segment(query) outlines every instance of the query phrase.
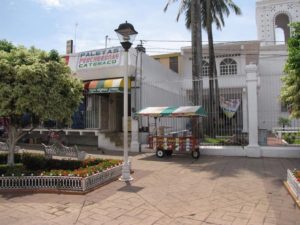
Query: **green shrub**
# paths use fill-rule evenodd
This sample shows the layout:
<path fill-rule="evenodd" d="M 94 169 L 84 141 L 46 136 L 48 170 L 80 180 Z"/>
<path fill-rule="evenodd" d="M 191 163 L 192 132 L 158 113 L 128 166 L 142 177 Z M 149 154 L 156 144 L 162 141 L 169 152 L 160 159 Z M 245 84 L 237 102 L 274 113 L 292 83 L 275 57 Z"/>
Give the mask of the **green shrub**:
<path fill-rule="evenodd" d="M 82 161 L 74 160 L 63 160 L 53 159 L 49 159 L 46 161 L 45 168 L 44 166 L 43 170 L 50 170 L 54 169 L 59 170 L 74 170 L 79 168 L 83 166 L 83 165 Z"/>
<path fill-rule="evenodd" d="M 29 170 L 40 170 L 46 168 L 47 160 L 43 155 L 38 154 L 24 153 L 22 158 L 22 162 L 24 166 L 25 167 Z"/>
<path fill-rule="evenodd" d="M 13 173 L 16 176 L 20 176 L 24 173 L 25 169 L 23 165 L 21 164 L 16 164 L 13 166 L 9 166 L 5 164 L 6 165 L 0 165 L 0 175 L 11 176 Z"/>
<path fill-rule="evenodd" d="M 0 153 L 0 164 L 7 164 L 7 161 L 8 153 Z M 15 163 L 21 163 L 22 159 L 21 161 L 21 154 L 17 153 L 15 155 Z"/>
<path fill-rule="evenodd" d="M 292 144 L 295 142 L 296 137 L 296 133 L 284 133 L 283 136 L 283 138 L 287 143 Z"/>
<path fill-rule="evenodd" d="M 75 176 L 80 176 L 84 177 L 88 174 L 90 175 L 103 170 L 119 164 L 122 161 L 118 160 L 96 159 L 88 159 L 83 161 L 73 160 L 45 159 L 44 155 L 36 154 L 25 153 L 22 156 L 16 153 L 16 162 L 22 162 L 22 164 L 16 164 L 12 167 L 6 165 L 7 158 L 7 154 L 0 154 L 0 162 L 3 162 L 3 165 L 0 165 L 0 175 L 10 176 L 13 174 L 16 176 L 21 176 L 23 173 L 25 176 L 34 175 L 38 175 L 42 174 L 47 175 L 60 175 L 67 176 L 72 173 Z"/>

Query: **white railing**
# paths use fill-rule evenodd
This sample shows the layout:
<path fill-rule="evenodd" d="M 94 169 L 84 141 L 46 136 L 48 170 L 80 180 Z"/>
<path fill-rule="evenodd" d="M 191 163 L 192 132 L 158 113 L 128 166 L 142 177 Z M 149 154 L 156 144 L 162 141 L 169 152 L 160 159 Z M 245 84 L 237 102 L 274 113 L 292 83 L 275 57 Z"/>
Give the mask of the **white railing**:
<path fill-rule="evenodd" d="M 280 127 L 273 127 L 272 130 L 272 134 L 273 132 L 276 136 L 277 135 L 278 138 L 281 138 L 282 136 L 282 134 L 287 133 L 298 133 L 300 131 L 300 127 L 284 127 L 286 128 Z"/>
<path fill-rule="evenodd" d="M 115 167 L 99 173 L 89 176 L 85 178 L 80 177 L 62 176 L 18 176 L 0 177 L 0 190 L 21 190 L 19 189 L 28 190 L 61 190 L 73 192 L 85 192 L 90 190 L 111 180 L 121 175 L 122 166 L 120 165 Z"/>

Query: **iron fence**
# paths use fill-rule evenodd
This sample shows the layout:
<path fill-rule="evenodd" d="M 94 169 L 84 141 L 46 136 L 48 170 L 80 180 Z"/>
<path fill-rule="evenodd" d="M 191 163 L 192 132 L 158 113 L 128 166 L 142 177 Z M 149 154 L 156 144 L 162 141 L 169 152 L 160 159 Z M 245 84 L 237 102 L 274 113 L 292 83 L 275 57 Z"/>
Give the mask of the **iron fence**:
<path fill-rule="evenodd" d="M 4 176 L 0 177 L 0 190 L 40 190 L 55 191 L 60 190 L 72 192 L 84 192 L 88 191 L 105 183 L 111 180 L 116 178 L 121 175 L 122 166 L 120 165 L 102 172 L 100 172 L 90 176 L 82 178 L 83 177 L 61 176 L 8 176 L 10 177 Z"/>

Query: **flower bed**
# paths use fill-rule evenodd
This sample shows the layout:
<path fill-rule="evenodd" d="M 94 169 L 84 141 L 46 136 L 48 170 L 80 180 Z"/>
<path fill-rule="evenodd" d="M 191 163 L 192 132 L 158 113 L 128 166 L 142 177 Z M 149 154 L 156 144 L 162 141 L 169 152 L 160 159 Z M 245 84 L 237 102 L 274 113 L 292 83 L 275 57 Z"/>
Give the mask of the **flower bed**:
<path fill-rule="evenodd" d="M 13 167 L 11 167 L 4 165 L 0 165 L 0 190 L 37 190 L 41 191 L 45 190 L 50 191 L 55 191 L 86 192 L 120 176 L 122 167 L 120 160 L 88 159 L 84 161 L 66 160 L 45 159 L 42 155 L 25 154 L 16 157 L 18 164 Z M 0 154 L 0 162 L 3 162 L 4 156 Z"/>
<path fill-rule="evenodd" d="M 294 198 L 298 201 L 300 200 L 300 172 L 299 170 L 295 170 L 291 171 L 292 170 L 287 170 L 287 183 L 292 194 Z"/>

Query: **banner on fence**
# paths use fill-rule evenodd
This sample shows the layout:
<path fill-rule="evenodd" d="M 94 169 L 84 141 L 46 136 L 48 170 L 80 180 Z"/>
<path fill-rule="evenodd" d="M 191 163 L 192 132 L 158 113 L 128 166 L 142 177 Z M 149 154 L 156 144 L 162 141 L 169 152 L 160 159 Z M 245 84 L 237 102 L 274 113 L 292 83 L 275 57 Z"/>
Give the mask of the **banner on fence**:
<path fill-rule="evenodd" d="M 239 107 L 241 102 L 240 99 L 234 99 L 224 100 L 226 99 L 222 96 L 220 96 L 220 106 L 222 109 L 224 113 L 228 118 L 232 118 L 235 114 L 237 111 Z"/>

